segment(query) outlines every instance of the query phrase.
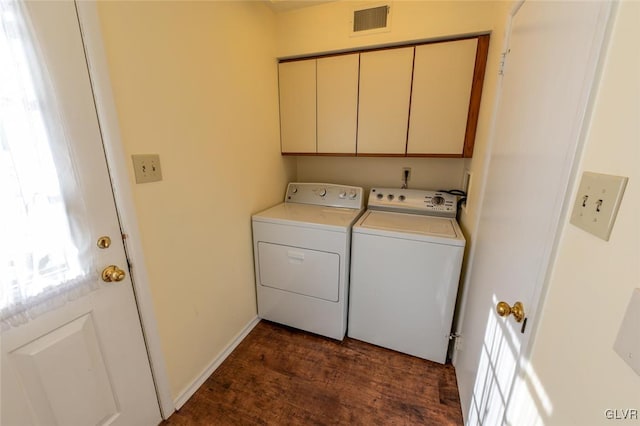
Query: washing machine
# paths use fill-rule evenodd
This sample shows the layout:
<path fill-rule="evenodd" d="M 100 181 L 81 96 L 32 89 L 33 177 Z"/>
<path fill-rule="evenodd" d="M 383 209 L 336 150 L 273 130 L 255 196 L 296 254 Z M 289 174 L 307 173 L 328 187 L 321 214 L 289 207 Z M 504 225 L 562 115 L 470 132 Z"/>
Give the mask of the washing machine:
<path fill-rule="evenodd" d="M 352 226 L 364 210 L 363 189 L 358 187 L 319 183 L 288 183 L 284 202 L 254 215 L 252 221 L 258 312 L 260 318 L 286 325 L 342 341 L 346 332 L 350 262 L 350 243 Z"/>
<path fill-rule="evenodd" d="M 465 244 L 465 239 L 455 218 L 457 210 L 457 197 L 444 192 L 385 188 L 372 188 L 369 195 L 368 209 L 352 228 L 352 253 L 348 336 L 360 340 L 439 363 L 445 363 L 447 354 Z"/>

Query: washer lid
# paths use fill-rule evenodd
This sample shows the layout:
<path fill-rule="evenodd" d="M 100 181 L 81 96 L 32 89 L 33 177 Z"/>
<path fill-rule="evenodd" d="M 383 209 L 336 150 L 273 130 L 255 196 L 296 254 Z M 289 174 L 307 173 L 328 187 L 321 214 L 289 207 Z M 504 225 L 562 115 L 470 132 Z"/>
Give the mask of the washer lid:
<path fill-rule="evenodd" d="M 361 214 L 363 210 L 350 208 L 332 207 L 293 203 L 283 203 L 256 214 L 252 217 L 253 221 L 319 228 L 342 232 L 346 232 Z"/>
<path fill-rule="evenodd" d="M 392 237 L 426 241 L 452 245 L 465 246 L 465 239 L 455 219 L 412 214 L 381 211 L 373 211 L 369 210 L 362 217 L 354 227 L 354 232 L 382 235 Z"/>

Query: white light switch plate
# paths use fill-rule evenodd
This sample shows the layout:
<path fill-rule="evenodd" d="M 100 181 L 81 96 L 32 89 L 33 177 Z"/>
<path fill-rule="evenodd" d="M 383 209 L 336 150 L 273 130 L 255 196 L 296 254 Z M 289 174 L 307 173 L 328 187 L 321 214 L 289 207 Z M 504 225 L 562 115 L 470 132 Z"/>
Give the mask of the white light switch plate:
<path fill-rule="evenodd" d="M 584 171 L 574 205 L 570 222 L 588 232 L 606 241 L 609 239 L 628 179 L 627 177 L 608 175 Z"/>
<path fill-rule="evenodd" d="M 132 155 L 136 183 L 145 183 L 158 181 L 162 181 L 162 175 L 159 157 L 157 154 L 148 154 L 146 155 Z"/>
<path fill-rule="evenodd" d="M 640 288 L 636 288 L 633 292 L 619 331 L 616 341 L 614 344 L 614 349 L 619 356 L 640 376 Z"/>

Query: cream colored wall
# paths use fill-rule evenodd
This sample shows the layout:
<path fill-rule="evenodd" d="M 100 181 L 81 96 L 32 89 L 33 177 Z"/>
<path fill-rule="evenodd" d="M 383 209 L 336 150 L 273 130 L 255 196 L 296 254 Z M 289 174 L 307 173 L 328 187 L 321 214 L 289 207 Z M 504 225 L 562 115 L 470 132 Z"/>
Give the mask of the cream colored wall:
<path fill-rule="evenodd" d="M 437 189 L 461 188 L 464 162 L 459 159 L 388 158 L 370 157 L 299 157 L 297 161 L 297 179 L 301 181 L 337 183 L 363 187 L 367 190 L 373 186 L 384 187 L 400 187 L 403 182 L 403 167 L 411 167 L 411 176 L 408 184 L 408 188 Z"/>
<path fill-rule="evenodd" d="M 612 349 L 620 324 L 633 289 L 640 287 L 640 101 L 640 2 L 622 1 L 619 9 L 580 167 L 579 176 L 585 171 L 627 176 L 629 180 L 610 240 L 605 242 L 568 223 L 567 215 L 531 358 L 532 369 L 540 382 L 541 392 L 535 393 L 541 418 L 549 425 L 596 425 L 606 423 L 605 409 L 640 409 L 640 377 L 631 370 Z M 544 410 L 545 396 L 549 400 L 550 410 Z M 575 190 L 569 200 L 575 198 Z"/>
<path fill-rule="evenodd" d="M 295 161 L 280 156 L 279 142 L 274 14 L 261 2 L 100 2 L 99 10 L 123 141 L 127 154 L 156 153 L 160 155 L 163 173 L 163 182 L 135 185 L 131 170 L 131 182 L 161 340 L 174 399 L 185 389 L 256 315 L 250 215 L 282 200 L 285 183 L 295 177 Z"/>
<path fill-rule="evenodd" d="M 349 33 L 353 10 L 364 7 L 369 7 L 376 2 L 348 1 L 343 0 L 277 14 L 277 57 L 287 57 L 327 52 L 433 38 L 440 38 L 458 34 L 467 34 L 485 32 L 493 28 L 496 7 L 500 7 L 500 2 L 476 0 L 468 1 L 437 1 L 427 0 L 391 1 L 392 10 L 390 31 L 377 34 L 355 36 L 351 37 Z"/>
<path fill-rule="evenodd" d="M 373 2 L 338 1 L 278 14 L 277 21 L 277 57 L 300 56 L 358 48 L 445 37 L 453 35 L 492 32 L 473 160 L 455 159 L 407 158 L 349 158 L 299 157 L 297 161 L 298 179 L 308 181 L 324 181 L 360 185 L 368 188 L 372 186 L 401 186 L 402 167 L 412 167 L 410 187 L 428 189 L 461 188 L 465 168 L 471 171 L 473 177 L 468 205 L 460 220 L 467 236 L 472 236 L 475 229 L 477 205 L 496 90 L 498 66 L 503 42 L 504 22 L 511 3 L 504 1 L 392 1 L 391 31 L 378 34 L 350 37 L 350 16 L 355 8 L 370 6 Z"/>

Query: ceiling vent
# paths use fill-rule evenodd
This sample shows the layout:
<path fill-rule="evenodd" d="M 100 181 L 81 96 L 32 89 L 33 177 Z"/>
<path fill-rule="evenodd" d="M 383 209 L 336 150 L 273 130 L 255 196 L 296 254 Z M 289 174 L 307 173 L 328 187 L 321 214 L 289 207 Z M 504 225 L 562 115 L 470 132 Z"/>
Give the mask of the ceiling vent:
<path fill-rule="evenodd" d="M 379 29 L 386 29 L 388 26 L 388 19 L 390 8 L 387 4 L 382 6 L 359 10 L 354 10 L 353 21 L 353 33 L 355 33 Z"/>

